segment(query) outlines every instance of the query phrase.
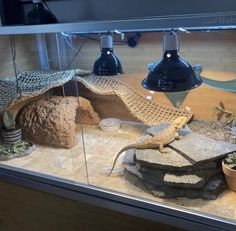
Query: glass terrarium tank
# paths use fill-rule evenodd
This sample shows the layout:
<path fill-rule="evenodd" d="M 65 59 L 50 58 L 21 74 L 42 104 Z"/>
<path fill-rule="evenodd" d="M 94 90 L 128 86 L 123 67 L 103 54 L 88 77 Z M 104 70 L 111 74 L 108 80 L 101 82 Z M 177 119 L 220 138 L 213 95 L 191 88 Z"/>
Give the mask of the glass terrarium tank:
<path fill-rule="evenodd" d="M 1 66 L 0 71 L 2 136 L 0 150 L 0 158 L 1 164 L 61 178 L 61 179 L 114 191 L 154 204 L 162 204 L 205 214 L 235 223 L 236 215 L 236 169 L 236 68 L 235 64 L 236 50 L 236 30 L 211 30 L 205 29 L 200 31 L 176 29 L 165 32 L 125 32 L 121 35 L 115 31 L 100 34 L 96 33 L 84 34 L 70 32 L 1 36 Z"/>

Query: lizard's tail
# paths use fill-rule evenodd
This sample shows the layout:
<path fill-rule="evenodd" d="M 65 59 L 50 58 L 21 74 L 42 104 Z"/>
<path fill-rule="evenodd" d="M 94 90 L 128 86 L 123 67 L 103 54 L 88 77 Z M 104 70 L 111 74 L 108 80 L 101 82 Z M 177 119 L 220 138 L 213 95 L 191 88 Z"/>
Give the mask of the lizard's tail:
<path fill-rule="evenodd" d="M 125 151 L 132 148 L 134 148 L 137 146 L 135 144 L 132 144 L 128 145 L 122 148 L 116 155 L 115 159 L 114 159 L 112 167 L 108 175 L 108 178 L 112 173 L 113 171 L 117 161 L 121 154 Z"/>

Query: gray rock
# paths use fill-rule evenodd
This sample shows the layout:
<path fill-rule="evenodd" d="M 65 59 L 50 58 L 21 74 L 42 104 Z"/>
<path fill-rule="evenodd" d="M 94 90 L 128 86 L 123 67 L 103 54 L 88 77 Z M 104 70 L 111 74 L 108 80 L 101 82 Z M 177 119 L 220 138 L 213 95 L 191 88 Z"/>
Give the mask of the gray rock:
<path fill-rule="evenodd" d="M 124 164 L 131 165 L 135 165 L 134 158 L 134 149 L 130 149 L 126 151 L 124 156 L 122 164 L 123 163 Z"/>
<path fill-rule="evenodd" d="M 200 164 L 201 163 L 205 163 L 214 160 L 221 159 L 227 154 L 231 152 L 236 151 L 236 144 L 234 144 L 222 141 L 218 141 L 208 138 L 203 135 L 195 133 L 191 133 L 180 140 L 177 140 L 168 145 L 172 148 L 173 148 L 179 152 L 187 159 L 191 162 L 195 164 L 196 163 Z"/>
<path fill-rule="evenodd" d="M 145 134 L 148 134 L 152 136 L 156 136 L 157 135 L 164 130 L 170 126 L 170 124 L 168 123 L 160 123 L 160 124 L 153 126 L 147 129 L 146 128 Z"/>
<path fill-rule="evenodd" d="M 127 151 L 127 161 L 128 165 L 125 166 L 125 175 L 127 179 L 140 185 L 155 196 L 166 198 L 184 197 L 191 198 L 215 199 L 226 187 L 226 186 L 219 163 L 220 163 L 220 159 L 230 152 L 236 151 L 236 145 L 221 141 L 217 141 L 208 138 L 203 135 L 198 134 L 187 131 L 182 134 L 187 135 L 182 139 L 169 144 L 170 152 L 166 154 L 160 153 L 158 149 L 135 149 Z M 148 129 L 145 136 L 157 134 L 158 129 L 163 129 L 163 127 L 159 126 Z M 131 160 L 134 160 L 135 165 L 134 166 Z"/>
<path fill-rule="evenodd" d="M 183 189 L 174 188 L 164 185 L 165 184 L 159 185 L 155 185 L 151 183 L 146 181 L 143 177 L 141 173 L 139 172 L 135 166 L 126 166 L 125 169 L 125 173 L 126 179 L 130 181 L 132 183 L 138 184 L 137 182 L 141 183 L 141 187 L 145 186 L 148 192 L 149 191 L 150 192 L 155 196 L 163 198 L 171 198 L 180 197 L 195 198 L 212 199 L 216 199 L 219 194 L 226 188 L 226 185 L 223 176 L 220 174 L 210 179 L 208 183 L 206 184 L 204 188 L 200 189 L 187 189 L 183 190 Z"/>
<path fill-rule="evenodd" d="M 164 180 L 165 184 L 174 187 L 191 188 L 202 188 L 205 184 L 205 179 L 203 176 L 201 177 L 197 175 L 193 174 L 189 174 L 179 175 L 179 176 L 174 174 L 168 173 L 167 172 L 164 176 Z"/>
<path fill-rule="evenodd" d="M 136 162 L 142 166 L 145 166 L 154 168 L 162 170 L 173 171 L 189 171 L 205 169 L 212 169 L 216 168 L 216 163 L 212 162 L 200 165 L 198 164 L 193 165 L 190 161 L 185 158 L 174 150 L 170 150 L 170 152 L 165 154 L 161 153 L 158 149 L 136 149 L 135 152 L 135 158 Z"/>
<path fill-rule="evenodd" d="M 145 130 L 145 134 L 151 135 L 152 136 L 156 136 L 164 130 L 170 126 L 170 124 L 166 122 L 167 123 L 162 123 L 149 128 Z M 192 132 L 187 125 L 186 126 L 178 131 L 178 133 L 182 136 L 188 135 L 188 134 L 192 133 Z"/>
<path fill-rule="evenodd" d="M 185 125 L 185 127 L 184 127 L 178 131 L 179 135 L 181 136 L 185 136 L 193 132 L 192 131 L 188 126 L 189 125 Z"/>
<path fill-rule="evenodd" d="M 153 169 L 145 167 L 139 166 L 138 163 L 136 167 L 141 174 L 143 179 L 150 183 L 154 185 L 160 186 L 164 184 L 164 185 L 177 188 L 184 188 L 182 189 L 190 188 L 194 188 L 196 189 L 203 188 L 208 180 L 210 178 L 222 171 L 217 169 L 195 171 L 189 172 L 168 172 L 161 170 Z"/>

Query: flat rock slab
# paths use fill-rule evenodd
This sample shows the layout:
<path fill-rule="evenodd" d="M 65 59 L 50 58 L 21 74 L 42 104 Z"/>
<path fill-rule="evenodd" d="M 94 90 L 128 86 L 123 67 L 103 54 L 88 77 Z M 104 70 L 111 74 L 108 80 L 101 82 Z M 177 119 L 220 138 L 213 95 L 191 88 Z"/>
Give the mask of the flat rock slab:
<path fill-rule="evenodd" d="M 125 169 L 125 173 L 126 179 L 133 183 L 137 184 L 137 178 L 141 184 L 142 185 L 146 187 L 147 191 L 151 192 L 153 195 L 159 197 L 164 198 L 168 198 L 185 197 L 193 199 L 193 198 L 214 199 L 216 199 L 219 194 L 226 188 L 226 185 L 223 176 L 220 174 L 216 176 L 211 178 L 205 186 L 204 188 L 200 189 L 188 189 L 186 188 L 185 190 L 176 188 L 168 187 L 170 186 L 162 185 L 158 186 L 146 181 L 143 177 L 141 173 L 139 172 L 135 166 L 126 166 Z"/>
<path fill-rule="evenodd" d="M 170 126 L 170 124 L 168 123 L 160 123 L 160 124 L 153 126 L 147 129 L 146 129 L 145 133 L 151 135 L 151 136 L 155 136 L 157 135 Z"/>
<path fill-rule="evenodd" d="M 191 174 L 182 175 L 180 176 L 169 173 L 168 173 L 164 175 L 164 180 L 165 184 L 174 187 L 180 187 L 180 186 L 184 188 L 186 187 L 197 188 L 201 188 L 204 186 L 205 182 L 204 177 L 201 177 L 197 175 Z"/>
<path fill-rule="evenodd" d="M 169 146 L 182 153 L 183 156 L 187 159 L 194 164 L 196 163 L 200 164 L 201 163 L 205 163 L 214 160 L 221 159 L 227 154 L 231 152 L 236 151 L 236 144 L 228 143 L 230 142 L 219 141 L 209 138 L 208 138 L 203 135 L 195 133 L 191 133 L 183 138 L 183 139 L 177 141 L 177 140 L 169 144 Z"/>
<path fill-rule="evenodd" d="M 134 149 L 130 149 L 126 151 L 125 152 L 125 156 L 124 154 L 123 162 L 121 163 L 131 165 L 135 165 L 134 156 L 135 149 L 134 151 Z"/>
<path fill-rule="evenodd" d="M 194 164 L 192 163 L 184 157 L 175 151 L 171 149 L 169 153 L 164 154 L 158 151 L 160 150 L 156 149 L 136 149 L 134 150 L 135 154 L 135 158 L 136 162 L 143 166 L 145 166 L 159 169 L 163 170 L 176 171 L 191 171 L 205 169 L 211 169 L 216 168 L 217 164 L 215 162 L 211 162 L 204 164 L 198 165 L 200 164 Z"/>
<path fill-rule="evenodd" d="M 170 126 L 170 124 L 168 123 L 162 123 L 157 125 L 156 125 L 145 130 L 145 134 L 147 134 L 152 136 L 156 136 L 162 132 Z M 185 127 L 180 129 L 178 132 L 181 136 L 184 136 L 189 134 L 193 132 L 187 127 L 189 126 L 185 126 Z"/>
<path fill-rule="evenodd" d="M 161 170 L 153 169 L 145 167 L 139 166 L 138 163 L 136 167 L 142 176 L 142 179 L 154 185 L 159 186 L 165 185 L 168 186 L 176 188 L 181 188 L 185 189 L 187 188 L 198 189 L 203 188 L 209 179 L 210 178 L 218 174 L 222 171 L 220 169 L 202 170 L 198 170 L 194 172 L 191 173 L 187 172 L 169 172 Z"/>

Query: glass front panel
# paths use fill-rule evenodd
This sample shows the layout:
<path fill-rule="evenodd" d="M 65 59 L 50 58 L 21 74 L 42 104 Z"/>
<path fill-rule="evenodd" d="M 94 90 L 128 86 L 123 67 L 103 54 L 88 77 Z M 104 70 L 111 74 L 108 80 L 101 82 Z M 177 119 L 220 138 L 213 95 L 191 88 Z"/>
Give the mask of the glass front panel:
<path fill-rule="evenodd" d="M 0 153 L 1 164 L 4 164 L 33 171 L 67 179 L 81 183 L 87 184 L 87 176 L 85 166 L 84 146 L 80 122 L 80 104 L 78 96 L 68 96 L 64 88 L 63 83 L 65 83 L 74 76 L 74 71 L 62 71 L 66 69 L 61 64 L 61 55 L 59 47 L 59 41 L 56 34 L 38 34 L 36 35 L 1 36 L 1 80 L 0 78 L 1 87 L 1 155 Z M 56 44 L 54 47 L 49 44 Z"/>
<path fill-rule="evenodd" d="M 163 33 L 142 33 L 138 35 L 134 33 L 126 34 L 125 40 L 121 40 L 118 35 L 114 35 L 114 51 L 122 64 L 124 74 L 111 77 L 94 76 L 93 79 L 82 79 L 79 90 L 80 95 L 90 100 L 100 119 L 100 123 L 96 125 L 83 125 L 84 129 L 85 146 L 90 184 L 155 201 L 169 204 L 230 219 L 235 220 L 236 193 L 228 187 L 224 177 L 221 162 L 229 153 L 234 153 L 236 146 L 235 132 L 235 78 L 235 31 L 212 31 L 205 32 L 177 33 L 180 38 L 179 55 L 194 67 L 196 73 L 202 76 L 203 83 L 195 89 L 183 92 L 160 92 L 150 91 L 144 88 L 141 83 L 148 75 L 148 64 L 157 62 L 163 58 Z M 100 56 L 99 45 L 99 35 L 82 36 L 78 35 L 73 40 L 79 44 L 86 38 L 86 42 L 78 55 L 77 62 L 78 67 L 88 70 L 92 70 L 96 57 Z M 173 121 L 177 118 L 186 116 L 190 119 L 187 124 L 177 131 L 181 133 L 182 139 L 178 140 L 173 131 Z M 136 47 L 131 47 L 126 43 L 130 39 L 138 39 Z M 164 153 L 161 149 L 160 144 L 164 144 Z M 115 166 L 110 176 L 109 174 L 115 162 Z"/>
<path fill-rule="evenodd" d="M 234 30 L 205 32 L 200 31 L 188 33 L 178 32 L 177 48 L 178 52 L 173 56 L 172 44 L 163 57 L 163 33 L 125 33 L 125 38 L 121 40 L 120 35 L 113 34 L 113 50 L 108 40 L 102 43 L 102 47 L 106 49 L 105 55 L 114 55 L 121 63 L 124 73 L 116 76 L 96 76 L 92 74 L 94 62 L 100 55 L 100 35 L 96 34 L 79 35 L 66 33 L 0 37 L 1 41 L 1 91 L 2 131 L 13 131 L 12 116 L 16 123 L 16 128 L 22 128 L 23 141 L 16 141 L 8 145 L 2 138 L 1 151 L 1 163 L 63 178 L 143 198 L 156 202 L 177 206 L 235 221 L 236 217 L 235 168 L 235 156 L 230 154 L 236 153 L 236 82 L 235 78 L 236 34 Z M 157 66 L 163 58 L 168 64 L 162 75 L 173 68 L 168 63 L 175 65 L 183 59 L 193 67 L 194 74 L 192 88 L 179 92 L 159 92 L 145 89 L 141 83 L 153 71 L 160 71 Z M 176 71 L 175 84 L 185 84 L 189 79 L 180 77 L 180 72 Z M 100 70 L 105 70 L 107 57 L 102 57 Z M 194 84 L 194 79 L 200 76 L 203 82 L 200 86 Z M 170 85 L 174 82 L 164 75 L 165 84 Z M 158 79 L 153 85 L 160 84 Z"/>

